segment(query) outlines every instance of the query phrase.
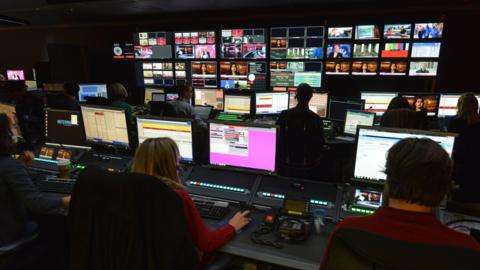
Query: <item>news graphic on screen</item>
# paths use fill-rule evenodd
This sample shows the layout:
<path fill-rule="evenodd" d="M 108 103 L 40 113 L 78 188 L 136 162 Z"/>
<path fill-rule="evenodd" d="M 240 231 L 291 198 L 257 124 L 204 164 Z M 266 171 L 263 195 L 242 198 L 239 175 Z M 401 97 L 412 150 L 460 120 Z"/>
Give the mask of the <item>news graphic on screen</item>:
<path fill-rule="evenodd" d="M 220 85 L 222 89 L 238 89 L 242 90 L 247 89 L 253 90 L 260 91 L 266 90 L 267 87 L 266 82 L 267 66 L 266 62 L 220 62 L 220 78 L 221 80 Z"/>
<path fill-rule="evenodd" d="M 435 39 L 442 38 L 444 24 L 442 23 L 417 23 L 416 25 L 415 23 L 414 35 L 414 39 Z"/>
<path fill-rule="evenodd" d="M 345 61 L 341 61 L 337 62 L 329 61 L 331 62 L 326 62 L 325 70 L 327 75 L 349 75 L 351 66 L 350 62 Z"/>
<path fill-rule="evenodd" d="M 410 39 L 412 30 L 412 25 L 410 24 L 386 24 L 384 27 L 384 39 Z"/>
<path fill-rule="evenodd" d="M 334 59 L 351 58 L 352 52 L 351 53 L 352 45 L 350 44 L 328 44 L 327 47 L 327 58 L 330 59 Z"/>
<path fill-rule="evenodd" d="M 352 37 L 353 27 L 329 27 L 328 30 L 328 38 L 331 39 L 351 39 Z"/>
<path fill-rule="evenodd" d="M 240 95 L 225 93 L 224 98 L 224 112 L 228 113 L 237 114 L 247 115 L 252 113 L 251 112 L 252 99 L 251 95 Z"/>
<path fill-rule="evenodd" d="M 217 88 L 217 67 L 216 62 L 210 61 L 191 61 L 192 83 L 192 87 L 207 88 Z"/>
<path fill-rule="evenodd" d="M 324 26 L 308 26 L 306 27 L 287 27 L 271 28 L 270 53 L 271 59 L 323 59 L 324 31 Z"/>
<path fill-rule="evenodd" d="M 375 61 L 356 61 L 352 63 L 352 75 L 376 75 L 378 72 L 378 63 Z"/>
<path fill-rule="evenodd" d="M 301 62 L 297 61 L 293 62 L 276 61 L 272 61 L 270 64 L 270 74 L 271 86 L 275 92 L 276 91 L 295 90 L 298 85 L 302 83 L 308 83 L 312 87 L 317 88 L 321 88 L 322 70 L 322 62 Z"/>
<path fill-rule="evenodd" d="M 353 57 L 354 58 L 378 58 L 380 45 L 379 43 L 356 43 L 358 44 L 354 44 Z"/>
<path fill-rule="evenodd" d="M 25 80 L 24 70 L 7 70 L 7 80 L 16 81 L 21 80 Z"/>
<path fill-rule="evenodd" d="M 172 59 L 172 42 L 171 33 L 167 32 L 141 32 L 139 33 L 135 33 L 134 38 L 134 50 L 136 59 Z"/>
<path fill-rule="evenodd" d="M 384 174 L 387 154 L 389 149 L 397 142 L 405 138 L 428 138 L 440 144 L 451 157 L 453 149 L 455 138 L 454 134 L 437 133 L 417 130 L 397 129 L 374 127 L 361 127 L 359 131 L 357 143 L 357 148 L 354 175 L 354 179 L 358 181 L 381 183 L 385 183 L 386 177 L 385 172 Z"/>
<path fill-rule="evenodd" d="M 398 93 L 394 92 L 362 92 L 361 95 L 361 100 L 365 100 L 365 104 L 364 111 L 376 113 L 377 116 L 383 115 L 383 114 L 387 109 L 390 102 L 390 101 L 398 95 Z"/>
<path fill-rule="evenodd" d="M 268 93 L 256 93 L 256 105 L 255 103 L 256 111 L 256 115 L 260 115 L 279 114 L 284 110 L 288 110 L 289 98 L 289 92 L 270 92 Z"/>
<path fill-rule="evenodd" d="M 142 116 L 137 118 L 138 143 L 140 144 L 147 139 L 154 138 L 159 138 L 163 137 L 170 138 L 177 144 L 182 161 L 190 162 L 193 161 L 192 132 L 192 122 L 188 120 L 180 121 L 182 120 L 170 120 L 152 117 Z"/>
<path fill-rule="evenodd" d="M 384 46 L 383 50 L 381 52 L 381 57 L 384 58 L 407 58 L 409 53 L 409 51 L 410 43 L 385 43 Z"/>
<path fill-rule="evenodd" d="M 175 58 L 180 59 L 216 59 L 216 42 L 215 31 L 198 31 L 194 32 L 174 32 L 175 50 Z"/>
<path fill-rule="evenodd" d="M 46 143 L 65 146 L 68 147 L 88 147 L 89 145 L 86 140 L 81 118 L 81 111 L 69 111 L 63 110 L 45 109 L 45 137 Z"/>
<path fill-rule="evenodd" d="M 381 39 L 380 38 L 381 31 L 379 26 L 377 25 L 357 25 L 355 29 L 355 40 L 359 40 Z"/>
<path fill-rule="evenodd" d="M 410 64 L 409 75 L 412 76 L 436 76 L 437 74 L 438 62 L 425 62 L 419 61 L 421 62 L 411 62 Z"/>
<path fill-rule="evenodd" d="M 399 61 L 382 61 L 380 65 L 380 75 L 395 76 L 399 76 L 406 75 L 407 69 L 407 62 Z"/>
<path fill-rule="evenodd" d="M 191 71 L 191 66 L 189 63 L 183 62 L 176 62 L 175 64 L 174 62 L 175 70 L 175 81 L 176 85 L 183 84 L 185 84 L 190 81 Z"/>
<path fill-rule="evenodd" d="M 327 114 L 328 100 L 328 93 L 313 93 L 312 97 L 309 103 L 309 109 L 318 115 L 323 118 L 326 118 Z M 296 98 L 295 99 L 296 92 L 292 91 L 289 92 L 289 108 L 293 108 L 297 106 L 298 102 Z"/>
<path fill-rule="evenodd" d="M 357 126 L 373 126 L 375 118 L 375 114 L 373 113 L 355 110 L 347 110 L 344 128 L 344 134 L 355 136 L 357 132 Z"/>
<path fill-rule="evenodd" d="M 382 192 L 366 189 L 355 189 L 354 199 L 354 203 L 353 204 L 358 207 L 364 207 L 372 209 L 377 209 L 381 207 L 383 202 L 383 196 Z"/>
<path fill-rule="evenodd" d="M 224 93 L 223 89 L 205 89 L 195 88 L 194 91 L 194 104 L 197 106 L 211 106 L 216 110 L 223 110 L 224 106 Z"/>
<path fill-rule="evenodd" d="M 266 59 L 266 30 L 261 28 L 257 28 L 255 29 L 229 29 L 221 31 L 221 58 L 226 59 Z"/>
<path fill-rule="evenodd" d="M 133 43 L 114 43 L 113 46 L 113 59 L 133 59 L 135 58 L 134 47 Z"/>
<path fill-rule="evenodd" d="M 87 141 L 100 144 L 109 145 L 121 148 L 129 149 L 129 140 L 125 110 L 116 108 L 95 106 L 86 105 L 82 105 L 81 108 L 83 123 Z"/>
<path fill-rule="evenodd" d="M 153 86 L 170 87 L 174 86 L 174 77 L 173 62 L 136 62 L 137 80 L 138 85 L 143 86 Z"/>
<path fill-rule="evenodd" d="M 439 57 L 441 44 L 440 42 L 436 42 L 432 43 L 413 43 L 412 46 L 412 50 L 411 57 L 414 58 L 437 58 Z"/>
<path fill-rule="evenodd" d="M 236 125 L 217 123 L 210 123 L 209 131 L 210 143 L 210 164 L 220 166 L 228 166 L 265 171 L 270 172 L 275 172 L 276 162 L 276 153 L 277 131 L 275 127 L 263 127 Z"/>
<path fill-rule="evenodd" d="M 105 84 L 79 84 L 79 101 L 82 102 L 86 101 L 86 97 L 99 97 L 108 98 L 107 91 L 107 85 Z"/>
<path fill-rule="evenodd" d="M 409 105 L 411 109 L 417 112 L 424 112 L 429 116 L 436 116 L 438 112 L 439 104 L 439 100 L 440 96 L 437 94 L 428 94 L 430 93 L 422 94 L 409 93 L 407 94 L 402 94 L 402 96 L 408 100 Z"/>

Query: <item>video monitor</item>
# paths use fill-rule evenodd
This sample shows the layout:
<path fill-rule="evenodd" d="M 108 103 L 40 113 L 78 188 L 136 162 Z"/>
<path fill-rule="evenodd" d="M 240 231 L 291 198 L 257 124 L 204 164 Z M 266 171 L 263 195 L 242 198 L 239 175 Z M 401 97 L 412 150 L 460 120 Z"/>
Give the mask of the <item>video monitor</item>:
<path fill-rule="evenodd" d="M 174 77 L 173 62 L 136 62 L 137 77 L 138 85 L 168 87 L 174 87 Z"/>
<path fill-rule="evenodd" d="M 171 101 L 178 100 L 179 98 L 179 94 L 177 93 L 168 93 L 165 95 L 166 101 Z"/>
<path fill-rule="evenodd" d="M 420 61 L 410 62 L 409 76 L 437 76 L 438 62 Z"/>
<path fill-rule="evenodd" d="M 79 101 L 82 102 L 86 101 L 86 97 L 101 97 L 108 98 L 107 89 L 107 85 L 105 84 L 80 84 L 79 87 Z"/>
<path fill-rule="evenodd" d="M 358 44 L 354 44 L 353 57 L 354 58 L 378 58 L 380 45 L 379 43 L 356 43 Z"/>
<path fill-rule="evenodd" d="M 372 190 L 370 189 L 361 188 L 357 188 L 355 189 L 354 200 L 353 205 L 357 207 L 364 207 L 372 209 L 377 209 L 381 207 L 383 202 L 383 195 L 381 191 Z"/>
<path fill-rule="evenodd" d="M 191 61 L 192 83 L 192 87 L 207 88 L 217 88 L 217 67 L 216 62 L 210 61 Z"/>
<path fill-rule="evenodd" d="M 156 93 L 162 94 L 165 93 L 165 90 L 163 89 L 150 88 L 146 88 L 145 90 L 144 99 L 144 103 L 147 104 L 151 101 L 152 101 L 152 96 L 155 92 Z"/>
<path fill-rule="evenodd" d="M 356 61 L 352 63 L 352 75 L 376 75 L 378 72 L 378 62 L 374 61 Z"/>
<path fill-rule="evenodd" d="M 113 59 L 134 59 L 135 57 L 135 55 L 133 43 L 114 43 L 113 46 Z"/>
<path fill-rule="evenodd" d="M 385 43 L 384 46 L 383 50 L 381 52 L 381 57 L 384 58 L 407 58 L 409 53 L 409 51 L 410 43 Z"/>
<path fill-rule="evenodd" d="M 134 50 L 136 59 L 172 59 L 172 42 L 171 33 L 165 32 L 142 32 L 134 34 Z"/>
<path fill-rule="evenodd" d="M 82 122 L 81 113 L 80 111 L 72 111 L 49 109 L 45 109 L 45 133 L 46 143 L 51 144 L 69 147 L 88 147 L 89 145 L 86 140 Z"/>
<path fill-rule="evenodd" d="M 438 113 L 438 117 L 452 117 L 456 115 L 457 111 L 458 99 L 460 98 L 461 94 L 441 94 L 440 99 L 439 109 Z M 476 95 L 476 97 L 480 105 L 480 95 Z"/>
<path fill-rule="evenodd" d="M 174 32 L 175 48 L 175 57 L 178 59 L 216 59 L 216 42 L 215 31 L 197 31 L 193 32 Z"/>
<path fill-rule="evenodd" d="M 129 149 L 130 145 L 127 126 L 127 122 L 125 110 L 111 107 L 96 106 L 90 105 L 81 105 L 81 109 L 84 129 L 87 141 L 94 143 L 106 145 L 110 145 L 115 147 Z"/>
<path fill-rule="evenodd" d="M 388 151 L 394 144 L 403 139 L 408 138 L 428 138 L 436 142 L 445 149 L 447 153 L 451 156 L 453 149 L 455 138 L 455 134 L 429 132 L 427 131 L 400 129 L 373 127 L 359 127 L 354 174 L 354 180 L 366 182 L 372 182 L 382 184 L 386 181 L 385 169 L 386 159 Z"/>
<path fill-rule="evenodd" d="M 42 146 L 39 153 L 39 157 L 43 159 L 54 159 L 55 149 L 55 148 L 43 146 L 43 148 Z"/>
<path fill-rule="evenodd" d="M 270 59 L 323 59 L 324 35 L 324 26 L 308 26 L 306 27 L 287 27 L 271 28 L 270 53 Z"/>
<path fill-rule="evenodd" d="M 223 89 L 207 89 L 195 88 L 194 91 L 194 103 L 197 107 L 199 105 L 202 106 L 212 106 L 214 109 L 222 111 L 224 107 L 224 93 Z"/>
<path fill-rule="evenodd" d="M 138 116 L 137 119 L 138 143 L 140 144 L 147 139 L 164 137 L 171 138 L 177 144 L 182 161 L 187 162 L 193 162 L 193 146 L 192 123 L 190 120 L 159 118 L 148 116 Z"/>
<path fill-rule="evenodd" d="M 256 101 L 255 105 L 256 109 L 256 115 L 265 115 L 280 114 L 283 110 L 287 110 L 289 105 L 289 92 L 269 92 L 267 93 L 255 93 Z"/>
<path fill-rule="evenodd" d="M 331 39 L 351 39 L 352 37 L 353 27 L 329 27 L 328 30 L 328 38 Z"/>
<path fill-rule="evenodd" d="M 27 90 L 29 91 L 33 90 L 37 90 L 38 88 L 37 81 L 33 80 L 26 80 L 25 83 L 27 86 Z"/>
<path fill-rule="evenodd" d="M 161 93 L 152 93 L 152 100 L 150 101 L 157 102 L 163 102 L 167 101 L 167 94 Z"/>
<path fill-rule="evenodd" d="M 386 39 L 410 39 L 412 30 L 412 25 L 410 24 L 386 24 L 384 27 L 384 33 L 383 37 Z"/>
<path fill-rule="evenodd" d="M 408 100 L 409 105 L 411 109 L 417 112 L 425 112 L 429 116 L 436 116 L 438 112 L 440 94 L 422 93 L 403 93 L 402 96 Z"/>
<path fill-rule="evenodd" d="M 442 38 L 444 24 L 440 22 L 441 23 L 419 23 L 415 24 L 414 35 L 414 39 L 433 39 Z"/>
<path fill-rule="evenodd" d="M 267 87 L 266 75 L 267 73 L 267 66 L 266 62 L 220 62 L 220 85 L 222 89 L 236 89 L 243 90 L 245 89 L 257 91 L 265 91 Z"/>
<path fill-rule="evenodd" d="M 276 168 L 276 155 L 277 133 L 276 127 L 259 126 L 251 124 L 241 124 L 237 123 L 233 124 L 217 122 L 211 122 L 209 127 L 210 147 L 210 165 L 225 166 L 263 171 L 273 173 Z"/>
<path fill-rule="evenodd" d="M 266 59 L 266 30 L 261 28 L 257 28 L 255 29 L 229 29 L 221 30 L 221 59 Z"/>
<path fill-rule="evenodd" d="M 11 81 L 16 81 L 20 80 L 21 81 L 25 80 L 24 70 L 7 70 L 7 79 Z"/>
<path fill-rule="evenodd" d="M 328 59 L 336 59 L 351 58 L 352 54 L 352 45 L 350 44 L 328 44 L 327 47 L 327 54 L 326 54 Z"/>
<path fill-rule="evenodd" d="M 355 39 L 358 40 L 365 40 L 380 39 L 380 37 L 381 31 L 379 26 L 377 25 L 357 25 L 355 29 Z"/>
<path fill-rule="evenodd" d="M 388 107 L 390 103 L 390 101 L 398 95 L 398 93 L 394 92 L 362 92 L 361 95 L 361 100 L 365 100 L 365 104 L 364 111 L 368 112 L 372 112 L 379 116 L 384 114 Z"/>
<path fill-rule="evenodd" d="M 274 91 L 278 91 L 295 90 L 298 85 L 302 83 L 308 83 L 311 87 L 316 88 L 321 88 L 322 70 L 322 62 L 301 62 L 297 61 L 293 62 L 276 61 L 272 61 L 270 64 L 270 84 Z"/>
<path fill-rule="evenodd" d="M 329 98 L 328 115 L 328 119 L 335 121 L 345 121 L 346 119 L 347 111 L 350 110 L 362 111 L 365 104 L 364 100 L 335 97 Z"/>
<path fill-rule="evenodd" d="M 406 75 L 407 73 L 407 62 L 401 61 L 382 61 L 380 64 L 380 75 L 393 76 L 399 76 Z"/>
<path fill-rule="evenodd" d="M 326 62 L 325 70 L 327 75 L 348 75 L 350 74 L 351 64 L 350 62 L 344 61 L 340 61 L 336 62 L 330 61 L 331 62 Z"/>
<path fill-rule="evenodd" d="M 245 95 L 235 94 L 225 93 L 224 98 L 224 112 L 228 113 L 237 114 L 251 114 L 251 105 L 252 99 L 251 95 Z"/>
<path fill-rule="evenodd" d="M 357 126 L 373 126 L 375 118 L 375 113 L 361 111 L 353 110 L 347 110 L 344 128 L 344 134 L 348 135 L 355 136 L 357 132 Z"/>
<path fill-rule="evenodd" d="M 412 50 L 411 57 L 414 58 L 438 58 L 440 54 L 440 50 L 441 44 L 440 42 L 432 42 L 430 43 L 413 43 L 412 46 Z"/>
<path fill-rule="evenodd" d="M 328 99 L 328 93 L 313 93 L 312 97 L 309 103 L 309 109 L 324 119 L 327 115 Z M 289 108 L 293 108 L 297 106 L 298 102 L 296 98 L 295 99 L 296 92 L 289 92 Z"/>
<path fill-rule="evenodd" d="M 191 66 L 189 63 L 183 62 L 176 62 L 175 64 L 174 62 L 175 70 L 175 81 L 176 85 L 185 84 L 188 82 L 190 77 L 189 77 L 191 73 Z"/>

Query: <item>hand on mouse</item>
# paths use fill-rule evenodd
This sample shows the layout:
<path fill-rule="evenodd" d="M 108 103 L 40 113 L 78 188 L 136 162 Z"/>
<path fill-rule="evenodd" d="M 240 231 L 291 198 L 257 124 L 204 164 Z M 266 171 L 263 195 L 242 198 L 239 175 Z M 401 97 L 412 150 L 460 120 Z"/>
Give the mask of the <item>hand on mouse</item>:
<path fill-rule="evenodd" d="M 245 210 L 247 211 L 239 212 L 238 212 L 230 219 L 229 224 L 234 227 L 236 231 L 238 231 L 245 227 L 250 221 L 249 217 L 248 216 L 250 212 L 251 211 Z"/>

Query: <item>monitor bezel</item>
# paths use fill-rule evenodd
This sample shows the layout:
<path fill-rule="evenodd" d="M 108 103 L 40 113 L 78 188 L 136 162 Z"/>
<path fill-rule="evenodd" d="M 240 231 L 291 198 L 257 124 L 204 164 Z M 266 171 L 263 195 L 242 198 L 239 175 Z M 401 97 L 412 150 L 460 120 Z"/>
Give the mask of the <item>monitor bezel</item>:
<path fill-rule="evenodd" d="M 405 96 L 436 96 L 437 98 L 437 103 L 435 111 L 435 115 L 428 115 L 428 111 L 427 114 L 427 118 L 437 118 L 440 104 L 440 97 L 441 93 L 420 92 L 419 92 L 400 92 L 399 91 L 398 96 L 405 98 Z"/>
<path fill-rule="evenodd" d="M 207 104 L 207 106 L 212 106 L 215 111 L 223 111 L 224 107 L 224 102 L 225 90 L 221 88 L 193 88 L 193 93 L 192 98 L 193 102 L 192 102 L 194 106 L 206 106 L 202 104 L 201 105 L 197 105 L 196 102 L 196 90 L 205 91 L 203 90 L 212 91 L 221 91 L 222 93 L 222 109 L 220 110 L 218 108 L 217 110 L 215 106 L 211 104 Z"/>
<path fill-rule="evenodd" d="M 256 92 L 245 90 L 227 90 L 229 91 L 224 91 L 223 99 L 223 103 L 224 107 L 223 108 L 223 112 L 230 114 L 243 115 L 253 115 L 254 93 Z M 226 97 L 229 96 L 248 96 L 250 99 L 250 108 L 249 113 L 239 113 L 227 112 L 226 109 Z"/>

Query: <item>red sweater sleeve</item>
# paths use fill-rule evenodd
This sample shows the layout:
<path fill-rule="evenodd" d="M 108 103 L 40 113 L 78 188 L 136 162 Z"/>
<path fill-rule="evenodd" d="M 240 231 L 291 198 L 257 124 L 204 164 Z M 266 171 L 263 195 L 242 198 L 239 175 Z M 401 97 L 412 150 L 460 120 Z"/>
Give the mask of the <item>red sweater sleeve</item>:
<path fill-rule="evenodd" d="M 236 231 L 232 225 L 228 224 L 215 230 L 211 231 L 207 228 L 203 222 L 197 209 L 194 203 L 186 191 L 182 189 L 176 189 L 177 194 L 183 199 L 188 231 L 194 243 L 199 250 L 205 253 L 210 253 L 215 251 L 219 249 L 223 246 L 235 236 Z"/>

